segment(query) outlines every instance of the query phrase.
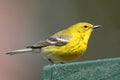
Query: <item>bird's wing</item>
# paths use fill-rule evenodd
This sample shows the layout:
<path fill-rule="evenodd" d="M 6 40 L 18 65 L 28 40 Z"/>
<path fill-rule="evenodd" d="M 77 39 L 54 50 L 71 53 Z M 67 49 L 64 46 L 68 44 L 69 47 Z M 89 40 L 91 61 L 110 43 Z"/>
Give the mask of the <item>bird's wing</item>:
<path fill-rule="evenodd" d="M 41 41 L 36 44 L 32 46 L 28 46 L 27 48 L 31 48 L 36 49 L 48 46 L 52 45 L 61 46 L 67 44 L 70 38 L 69 38 L 65 36 L 51 36 L 51 37 L 43 41 Z"/>

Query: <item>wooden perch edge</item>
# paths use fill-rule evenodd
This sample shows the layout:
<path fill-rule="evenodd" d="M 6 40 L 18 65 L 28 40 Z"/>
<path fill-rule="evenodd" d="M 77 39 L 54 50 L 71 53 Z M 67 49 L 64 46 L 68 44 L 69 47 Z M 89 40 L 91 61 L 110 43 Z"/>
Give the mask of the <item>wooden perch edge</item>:
<path fill-rule="evenodd" d="M 45 66 L 43 70 L 42 80 L 120 80 L 120 57 L 118 58 L 111 58 L 107 59 L 95 60 L 90 61 L 78 62 L 63 64 L 58 64 Z"/>

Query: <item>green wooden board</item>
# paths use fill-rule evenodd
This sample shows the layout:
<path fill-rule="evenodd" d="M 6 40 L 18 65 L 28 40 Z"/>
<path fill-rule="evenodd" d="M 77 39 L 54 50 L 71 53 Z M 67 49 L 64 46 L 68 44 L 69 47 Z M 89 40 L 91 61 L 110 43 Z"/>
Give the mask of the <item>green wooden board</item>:
<path fill-rule="evenodd" d="M 42 80 L 120 80 L 120 58 L 111 58 L 109 59 L 94 60 L 90 61 L 78 62 L 63 64 L 57 64 L 45 66 L 43 70 Z"/>

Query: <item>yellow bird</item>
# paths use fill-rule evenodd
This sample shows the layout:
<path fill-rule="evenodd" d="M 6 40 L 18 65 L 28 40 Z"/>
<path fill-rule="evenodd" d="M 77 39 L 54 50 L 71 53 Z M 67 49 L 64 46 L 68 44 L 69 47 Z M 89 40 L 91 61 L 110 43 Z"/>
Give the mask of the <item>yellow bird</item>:
<path fill-rule="evenodd" d="M 100 27 L 100 25 L 93 25 L 89 23 L 85 22 L 81 22 L 76 24 L 75 24 L 66 29 L 60 31 L 54 34 L 54 35 L 43 41 L 41 41 L 36 44 L 32 46 L 29 46 L 24 49 L 16 50 L 8 52 L 7 54 L 13 55 L 16 54 L 29 52 L 38 53 L 42 56 L 47 59 L 53 64 L 54 62 L 57 63 L 62 63 L 74 60 L 81 56 L 82 55 L 83 55 L 86 50 L 89 38 L 93 30 Z"/>

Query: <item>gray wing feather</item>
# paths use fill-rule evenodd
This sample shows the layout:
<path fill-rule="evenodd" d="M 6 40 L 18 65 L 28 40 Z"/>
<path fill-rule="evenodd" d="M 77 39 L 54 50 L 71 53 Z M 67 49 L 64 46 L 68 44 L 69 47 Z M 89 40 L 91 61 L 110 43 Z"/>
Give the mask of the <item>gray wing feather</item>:
<path fill-rule="evenodd" d="M 43 41 L 41 41 L 36 44 L 32 46 L 28 46 L 27 48 L 31 48 L 36 49 L 48 46 L 53 45 L 60 46 L 64 45 L 68 43 L 69 39 L 68 39 L 64 37 L 60 37 L 62 36 L 58 37 L 53 36 Z"/>

